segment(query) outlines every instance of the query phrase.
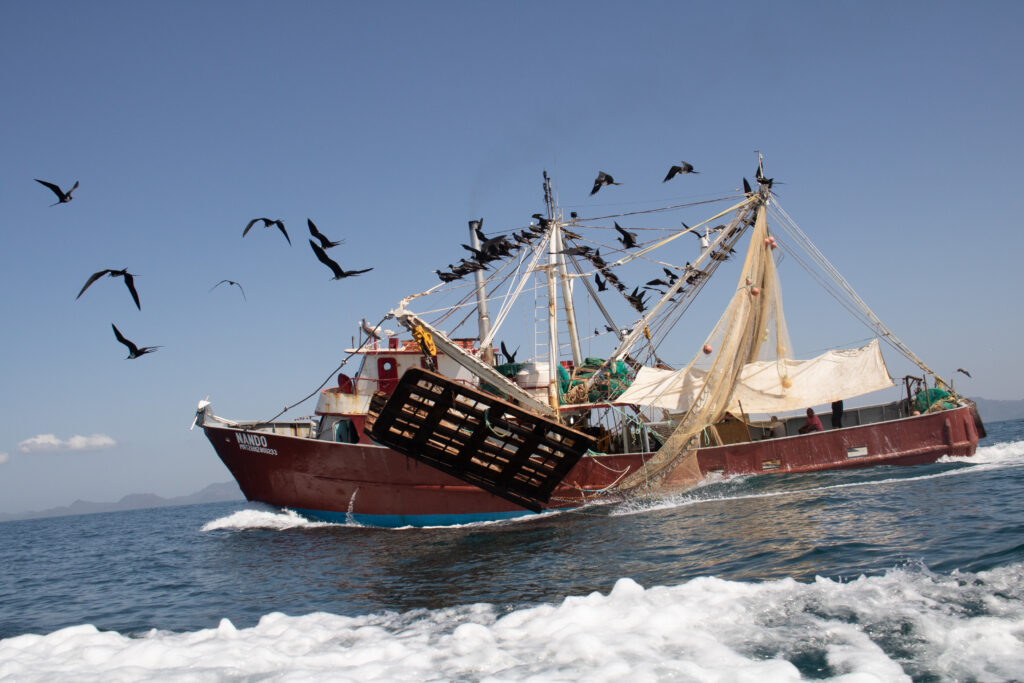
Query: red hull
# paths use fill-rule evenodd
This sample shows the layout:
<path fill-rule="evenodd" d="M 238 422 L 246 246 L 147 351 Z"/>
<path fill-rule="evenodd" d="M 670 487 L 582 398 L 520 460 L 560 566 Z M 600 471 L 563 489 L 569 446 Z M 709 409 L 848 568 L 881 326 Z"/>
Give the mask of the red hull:
<path fill-rule="evenodd" d="M 297 510 L 328 519 L 350 519 L 383 526 L 445 524 L 530 514 L 518 506 L 381 446 L 332 442 L 261 432 L 250 432 L 207 424 L 203 430 L 248 499 Z M 725 475 L 806 472 L 885 465 L 913 465 L 933 462 L 943 455 L 970 456 L 976 451 L 978 433 L 970 407 L 838 430 L 702 449 L 697 454 L 702 473 L 720 472 Z M 648 453 L 584 457 L 555 491 L 549 508 L 578 507 L 588 496 L 617 482 L 625 473 L 641 466 Z"/>

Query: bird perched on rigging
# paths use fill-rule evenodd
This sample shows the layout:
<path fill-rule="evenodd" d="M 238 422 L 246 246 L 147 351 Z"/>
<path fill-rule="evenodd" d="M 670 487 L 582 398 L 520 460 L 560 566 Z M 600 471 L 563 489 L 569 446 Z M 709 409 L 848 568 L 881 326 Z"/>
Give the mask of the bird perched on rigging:
<path fill-rule="evenodd" d="M 671 166 L 663 182 L 666 182 L 677 175 L 684 174 L 699 174 L 699 172 L 694 170 L 694 166 L 684 161 L 677 165 Z"/>
<path fill-rule="evenodd" d="M 331 259 L 321 247 L 311 240 L 308 241 L 310 245 L 317 257 L 319 261 L 330 268 L 334 274 L 333 280 L 338 280 L 367 272 L 374 268 L 346 271 L 341 268 L 338 263 Z"/>
<path fill-rule="evenodd" d="M 625 249 L 633 248 L 637 246 L 637 234 L 633 232 L 625 230 L 616 222 L 614 222 L 614 228 L 622 235 L 618 239 Z"/>
<path fill-rule="evenodd" d="M 112 328 L 118 341 L 126 346 L 130 352 L 126 359 L 135 359 L 145 354 L 153 352 L 162 346 L 153 346 L 139 347 L 134 343 L 123 336 L 115 325 L 112 323 Z"/>
<path fill-rule="evenodd" d="M 463 276 L 452 272 L 444 272 L 438 269 L 434 271 L 438 276 L 440 280 L 444 283 L 452 282 L 461 278 Z"/>
<path fill-rule="evenodd" d="M 388 329 L 382 329 L 380 325 L 374 327 L 369 325 L 369 324 L 364 317 L 361 321 L 361 329 L 372 338 L 380 340 L 385 336 L 390 337 L 395 336 L 396 333 L 392 330 Z"/>
<path fill-rule="evenodd" d="M 47 187 L 57 196 L 58 201 L 50 206 L 54 206 L 58 204 L 70 202 L 73 198 L 71 193 L 79 186 L 79 182 L 76 180 L 73 186 L 65 193 L 57 184 L 38 179 L 34 179 L 39 183 Z"/>
<path fill-rule="evenodd" d="M 503 341 L 500 344 L 501 351 L 505 358 L 507 363 L 515 363 L 515 359 L 517 352 L 518 354 L 519 347 L 517 347 L 516 351 L 510 353 L 505 345 Z"/>
<path fill-rule="evenodd" d="M 602 281 L 600 277 L 599 273 L 595 273 L 594 276 L 599 292 L 607 290 L 607 285 L 606 281 Z"/>
<path fill-rule="evenodd" d="M 283 223 L 281 220 L 275 220 L 263 217 L 259 218 L 256 218 L 250 221 L 245 228 L 242 235 L 244 237 L 253 226 L 255 223 L 263 221 L 265 229 L 275 225 L 278 227 L 290 245 L 291 245 L 290 239 Z"/>
<path fill-rule="evenodd" d="M 76 300 L 97 280 L 106 274 L 112 277 L 122 277 L 131 296 L 138 309 L 141 310 L 140 299 L 134 284 L 133 274 L 129 273 L 126 269 L 117 270 L 113 269 L 105 269 L 92 274 L 83 286 L 76 297 Z"/>
<path fill-rule="evenodd" d="M 316 226 L 311 219 L 307 219 L 310 234 L 319 241 L 323 249 L 329 249 L 344 243 L 344 240 L 334 241 L 329 240 L 326 236 L 319 232 Z"/>
<path fill-rule="evenodd" d="M 774 179 L 765 177 L 763 171 L 763 162 L 759 161 L 755 176 L 756 181 L 761 185 L 770 190 L 774 182 Z"/>
<path fill-rule="evenodd" d="M 209 291 L 211 292 L 215 289 L 222 284 L 226 283 L 230 286 L 237 286 L 240 290 L 242 294 L 244 300 L 248 301 L 244 291 L 240 283 L 227 279 L 223 279 L 214 285 Z"/>
<path fill-rule="evenodd" d="M 600 170 L 598 175 L 594 182 L 593 188 L 590 193 L 590 195 L 594 195 L 599 191 L 601 187 L 609 185 L 621 185 L 621 183 L 615 182 L 612 176 Z"/>

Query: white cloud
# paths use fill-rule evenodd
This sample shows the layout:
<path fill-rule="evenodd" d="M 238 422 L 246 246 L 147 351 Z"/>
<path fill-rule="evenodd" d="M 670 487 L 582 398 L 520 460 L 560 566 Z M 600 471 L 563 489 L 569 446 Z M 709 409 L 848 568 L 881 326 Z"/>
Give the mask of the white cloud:
<path fill-rule="evenodd" d="M 8 461 L 9 457 L 8 453 L 4 452 L 0 454 L 0 464 L 6 463 Z"/>
<path fill-rule="evenodd" d="M 94 434 L 90 436 L 75 435 L 65 441 L 60 439 L 55 434 L 41 434 L 25 440 L 17 445 L 22 452 L 41 452 L 67 450 L 77 451 L 90 450 L 100 450 L 115 446 L 116 442 L 110 437 L 102 434 Z"/>

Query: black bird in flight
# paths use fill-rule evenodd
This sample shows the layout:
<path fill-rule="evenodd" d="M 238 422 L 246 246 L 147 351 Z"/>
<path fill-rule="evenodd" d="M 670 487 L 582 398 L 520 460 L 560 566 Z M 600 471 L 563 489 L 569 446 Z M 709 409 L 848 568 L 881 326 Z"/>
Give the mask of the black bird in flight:
<path fill-rule="evenodd" d="M 344 243 L 344 240 L 334 241 L 329 240 L 326 236 L 319 232 L 319 231 L 311 219 L 307 219 L 310 234 L 319 241 L 323 249 L 329 249 Z"/>
<path fill-rule="evenodd" d="M 508 351 L 503 341 L 502 343 L 501 341 L 500 346 L 502 354 L 505 356 L 507 363 L 515 363 L 515 357 L 518 352 L 519 348 L 517 347 L 516 351 L 511 353 Z"/>
<path fill-rule="evenodd" d="M 247 301 L 247 298 L 243 289 L 240 283 L 231 280 L 225 279 L 220 281 L 212 287 L 209 291 L 211 292 L 215 289 L 222 284 L 226 283 L 230 286 L 237 286 L 240 290 L 243 296 L 243 299 Z"/>
<path fill-rule="evenodd" d="M 73 198 L 71 193 L 79 186 L 79 182 L 76 180 L 73 186 L 65 193 L 58 185 L 39 179 L 34 180 L 50 189 L 58 198 L 58 201 L 50 206 L 54 206 L 58 204 L 70 202 Z"/>
<path fill-rule="evenodd" d="M 249 222 L 243 231 L 243 238 L 257 222 L 263 221 L 265 229 L 275 225 L 278 227 L 290 245 L 291 245 L 290 239 L 283 223 L 281 220 L 275 220 L 263 217 L 259 218 L 255 218 Z"/>
<path fill-rule="evenodd" d="M 971 374 L 966 370 L 962 368 L 957 368 L 957 372 L 961 372 L 962 373 L 970 378 Z"/>
<path fill-rule="evenodd" d="M 680 163 L 680 165 L 672 165 L 663 181 L 665 182 L 680 174 L 699 174 L 699 172 L 694 170 L 694 167 L 685 161 Z"/>
<path fill-rule="evenodd" d="M 76 300 L 97 280 L 106 274 L 112 277 L 122 277 L 138 309 L 141 310 L 140 300 L 134 284 L 133 274 L 127 272 L 127 269 L 116 270 L 112 269 L 105 269 L 92 274 L 83 286 L 76 297 Z"/>
<path fill-rule="evenodd" d="M 615 182 L 612 176 L 602 171 L 600 171 L 595 181 L 590 195 L 597 193 L 602 186 L 611 185 L 621 185 L 621 183 Z"/>
<path fill-rule="evenodd" d="M 338 280 L 364 273 L 374 269 L 370 268 L 359 270 L 353 270 L 347 271 L 342 269 L 339 264 L 332 260 L 321 247 L 311 240 L 308 241 L 310 245 L 317 257 L 322 263 L 330 268 L 334 274 L 333 280 Z"/>
<path fill-rule="evenodd" d="M 646 302 L 643 300 L 647 293 L 640 293 L 640 287 L 636 287 L 631 294 L 626 295 L 626 298 L 630 305 L 636 309 L 641 315 L 646 309 Z"/>
<path fill-rule="evenodd" d="M 615 221 L 614 228 L 622 235 L 618 239 L 623 245 L 627 249 L 633 248 L 637 246 L 637 242 L 636 241 L 637 237 L 636 233 L 631 232 L 624 229 Z"/>
<path fill-rule="evenodd" d="M 153 352 L 162 346 L 155 346 L 139 347 L 131 341 L 124 337 L 120 332 L 116 326 L 112 322 L 112 327 L 117 340 L 128 348 L 129 354 L 125 359 L 135 359 L 140 357 L 145 354 Z"/>

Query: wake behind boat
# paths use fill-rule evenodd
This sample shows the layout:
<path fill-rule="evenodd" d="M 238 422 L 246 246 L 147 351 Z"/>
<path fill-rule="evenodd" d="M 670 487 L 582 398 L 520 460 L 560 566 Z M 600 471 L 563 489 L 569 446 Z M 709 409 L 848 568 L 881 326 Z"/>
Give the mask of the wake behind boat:
<path fill-rule="evenodd" d="M 442 525 L 501 519 L 584 505 L 599 500 L 674 492 L 716 475 L 791 473 L 881 465 L 917 465 L 948 455 L 971 456 L 985 430 L 972 403 L 959 395 L 883 325 L 776 202 L 758 164 L 758 188 L 717 200 L 725 207 L 692 227 L 643 229 L 618 225 L 642 213 L 676 218 L 712 202 L 656 208 L 615 216 L 567 219 L 554 204 L 550 181 L 545 174 L 545 212 L 527 226 L 488 237 L 478 220 L 470 223 L 469 257 L 437 274 L 442 283 L 403 300 L 389 315 L 411 333 L 408 339 L 363 324 L 360 344 L 347 352 L 362 361 L 359 369 L 321 392 L 313 419 L 238 423 L 216 416 L 208 402 L 199 403 L 197 421 L 249 500 L 292 509 L 314 518 L 383 526 Z M 777 264 L 779 249 L 791 255 L 878 336 L 860 349 L 834 349 L 813 359 L 794 360 L 783 310 Z M 682 317 L 715 274 L 728 262 L 741 262 L 736 286 L 719 321 L 701 341 L 682 329 Z M 895 386 L 881 353 L 880 340 L 913 362 L 922 374 L 901 378 L 901 399 L 882 404 L 843 409 L 843 401 Z M 519 363 L 503 344 L 493 348 L 503 326 L 521 328 L 525 317 L 534 327 L 533 354 Z M 597 338 L 615 341 L 605 358 L 584 357 L 583 343 Z M 660 357 L 680 347 L 696 350 L 687 365 L 675 368 Z M 585 307 L 601 320 L 592 337 L 582 332 L 577 313 Z M 828 404 L 833 412 L 776 418 Z M 701 248 L 691 262 L 686 257 L 696 236 Z"/>

